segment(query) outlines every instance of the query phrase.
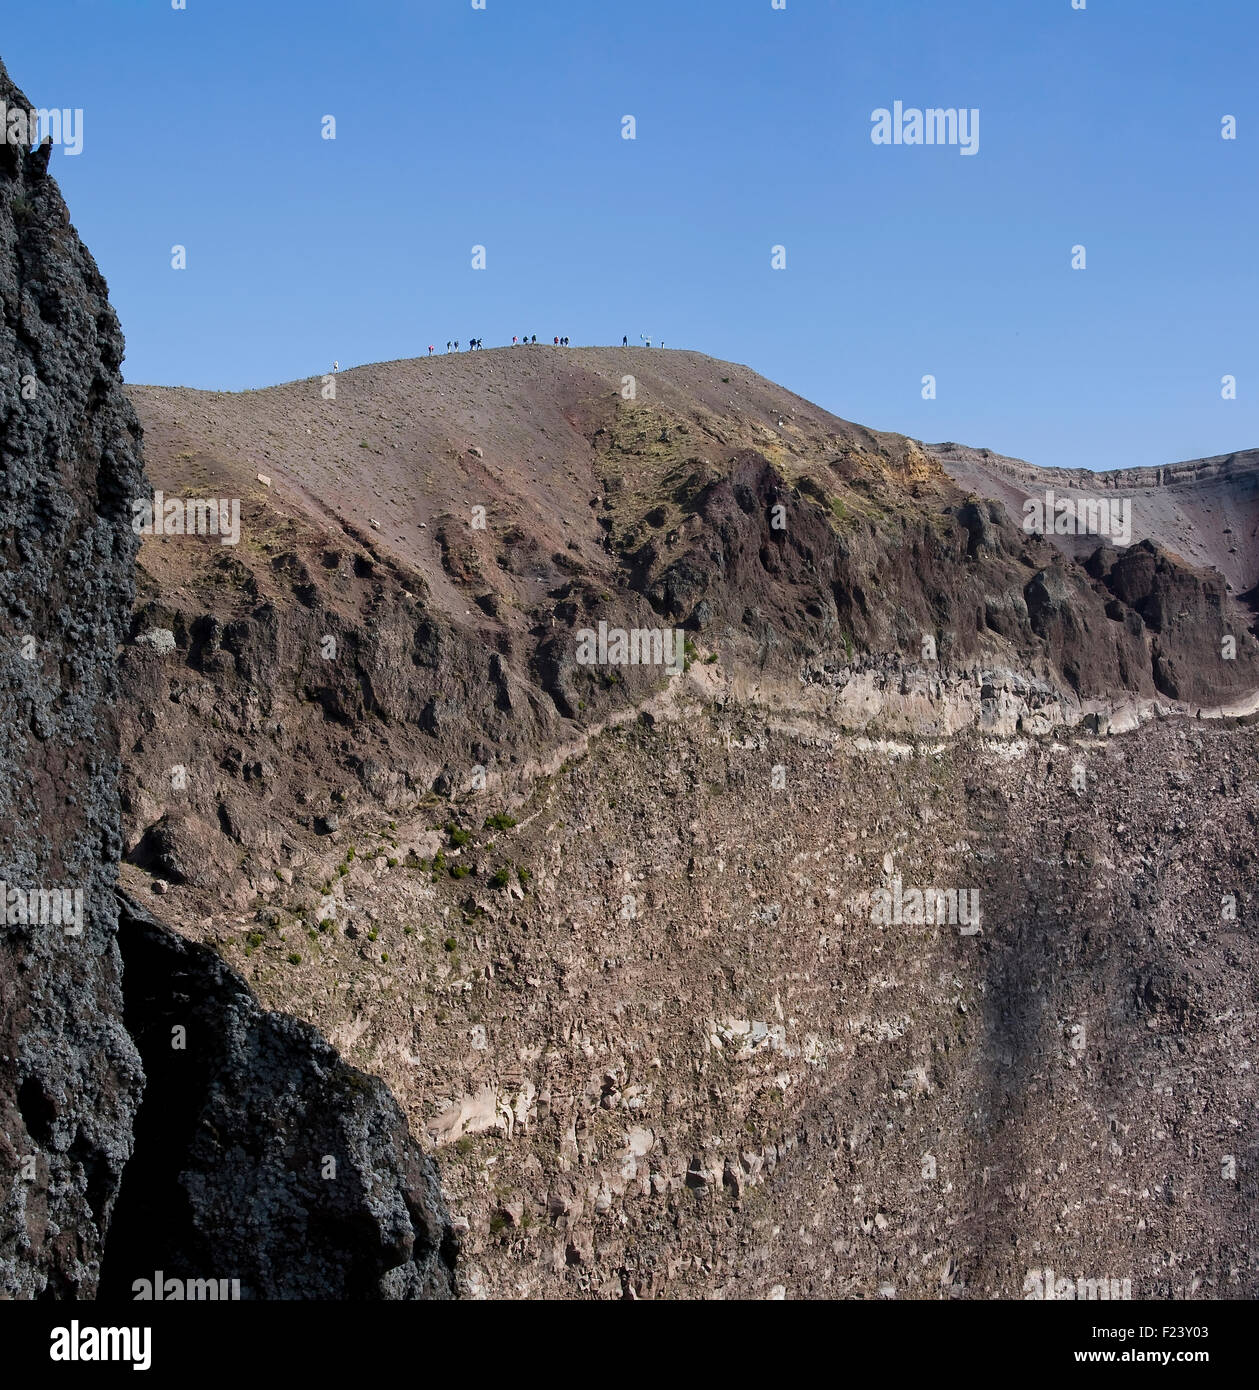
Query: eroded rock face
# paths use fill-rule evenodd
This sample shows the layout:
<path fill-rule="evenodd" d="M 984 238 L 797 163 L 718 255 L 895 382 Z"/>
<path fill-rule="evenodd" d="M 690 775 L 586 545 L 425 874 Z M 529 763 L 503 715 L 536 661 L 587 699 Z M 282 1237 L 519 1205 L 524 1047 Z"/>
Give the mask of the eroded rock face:
<path fill-rule="evenodd" d="M 120 934 L 125 964 L 126 1020 L 145 1058 L 146 1093 L 136 1126 L 136 1152 L 126 1171 L 105 1258 L 102 1296 L 131 1298 L 133 1282 L 161 1270 L 184 1278 L 237 1279 L 245 1299 L 450 1298 L 455 1248 L 434 1167 L 411 1137 L 405 1120 L 384 1083 L 346 1065 L 315 1029 L 290 1017 L 263 1011 L 241 979 L 208 948 L 181 939 L 124 898 Z"/>
<path fill-rule="evenodd" d="M 129 498 L 142 495 L 140 428 L 119 380 L 124 343 L 103 278 L 74 231 L 57 187 L 46 173 L 48 149 L 34 153 L 0 143 L 0 717 L 0 880 L 39 916 L 39 889 L 82 893 L 82 923 L 14 922 L 12 897 L 0 942 L 0 1294 L 11 1297 L 91 1296 L 96 1287 L 101 1239 L 131 1145 L 131 1124 L 142 1086 L 138 1055 L 123 1027 L 113 887 L 120 850 L 117 741 L 108 719 L 116 693 L 114 652 L 129 622 L 136 541 L 127 523 Z M 29 108 L 0 65 L 0 102 Z"/>
<path fill-rule="evenodd" d="M 620 355 L 588 350 L 562 360 L 520 353 L 356 369 L 331 409 L 310 381 L 238 398 L 141 388 L 157 484 L 175 492 L 195 460 L 228 492 L 235 458 L 259 439 L 272 485 L 243 514 L 259 545 L 226 562 L 201 536 L 145 540 L 135 631 L 172 630 L 174 651 L 133 642 L 121 660 L 129 701 L 126 884 L 186 938 L 213 944 L 271 1007 L 301 1016 L 387 1082 L 440 1165 L 461 1228 L 460 1288 L 475 1297 L 1023 1297 L 1050 1268 L 1085 1286 L 1105 1279 L 1151 1299 L 1254 1294 L 1256 752 L 1249 717 L 1259 706 L 1259 647 L 1222 581 L 1151 542 L 1073 556 L 948 481 L 916 442 L 847 426 L 734 366 L 686 353 L 643 355 L 633 404 L 619 397 Z M 692 662 L 681 676 L 582 665 L 576 635 L 598 626 L 685 629 Z M 875 896 L 958 899 L 957 918 L 875 915 Z M 485 469 L 456 434 L 472 403 Z M 197 761 L 176 793 L 162 774 L 191 751 Z M 367 537 L 360 492 L 385 521 Z M 465 519 L 490 502 L 484 531 Z"/>
<path fill-rule="evenodd" d="M 190 884 L 151 899 L 184 933 L 211 937 L 268 1004 L 317 1024 L 357 1065 L 380 1071 L 440 1167 L 451 1210 L 464 1221 L 459 1277 L 468 1294 L 502 1298 L 771 1297 L 1023 1298 L 1036 1271 L 1129 1281 L 1136 1299 L 1255 1296 L 1259 939 L 1253 927 L 1259 871 L 1259 765 L 1252 726 L 1166 716 L 1114 733 L 1079 726 L 1016 736 L 1014 729 L 854 734 L 775 695 L 771 708 L 703 687 L 699 662 L 652 717 L 608 731 L 501 816 L 485 793 L 419 808 L 390 831 L 382 813 L 344 813 L 336 841 L 313 845 L 267 903 L 278 923 L 243 922 Z M 294 897 L 335 876 L 336 922 L 290 966 Z M 1035 702 L 1043 693 L 994 672 L 987 701 Z M 959 896 L 958 913 L 912 910 L 933 889 Z M 398 840 L 385 856 L 363 851 L 382 830 Z M 898 894 L 904 908 L 876 913 L 877 892 Z"/>
<path fill-rule="evenodd" d="M 952 442 L 925 446 L 958 484 L 994 499 L 1017 526 L 1024 520 L 1026 503 L 1052 490 L 1057 498 L 1085 497 L 1129 506 L 1133 541 L 1148 539 L 1193 567 L 1218 569 L 1232 593 L 1244 594 L 1255 588 L 1259 573 L 1259 554 L 1252 542 L 1259 519 L 1259 450 L 1253 449 L 1161 466 L 1092 473 L 1084 469 L 1043 468 L 984 449 L 975 449 Z M 1068 554 L 1083 561 L 1098 540 L 1095 534 L 1055 533 L 1048 538 Z"/>

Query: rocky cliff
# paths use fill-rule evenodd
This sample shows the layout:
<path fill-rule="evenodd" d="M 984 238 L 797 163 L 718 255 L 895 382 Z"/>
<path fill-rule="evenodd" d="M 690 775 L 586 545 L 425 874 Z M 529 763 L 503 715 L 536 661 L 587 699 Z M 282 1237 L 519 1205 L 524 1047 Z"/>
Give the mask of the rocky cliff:
<path fill-rule="evenodd" d="M 958 484 L 985 496 L 1000 500 L 1017 526 L 1025 519 L 1025 503 L 1052 490 L 1057 498 L 1093 498 L 1128 504 L 1133 541 L 1146 540 L 1198 567 L 1218 569 L 1233 594 L 1250 594 L 1259 584 L 1259 449 L 1240 450 L 1230 454 L 1158 466 L 1093 473 L 1082 469 L 1042 468 L 983 449 L 948 443 L 927 447 Z M 1050 538 L 1068 554 L 1083 559 L 1094 548 L 1097 538 L 1065 531 Z"/>
<path fill-rule="evenodd" d="M 0 1225 L 0 1281 L 9 1296 L 92 1295 L 97 1283 L 103 1238 L 132 1142 L 132 1125 L 142 1089 L 141 1061 L 123 1023 L 113 884 L 121 850 L 118 745 L 110 715 L 118 697 L 114 654 L 127 629 L 137 542 L 129 527 L 129 499 L 143 492 L 139 425 L 119 382 L 124 343 L 102 277 L 72 228 L 58 189 L 47 173 L 49 148 L 35 151 L 0 143 L 0 478 L 0 729 L 0 877 L 9 892 L 8 919 L 0 946 L 0 987 L 4 1000 L 0 1071 L 0 1147 L 3 1151 L 4 1212 Z M 82 906 L 81 922 L 40 921 L 38 894 L 66 891 Z M 0 68 L 0 101 L 29 106 Z"/>
<path fill-rule="evenodd" d="M 375 366 L 242 395 L 136 387 L 155 483 L 168 498 L 240 500 L 239 537 L 177 532 L 144 538 L 134 621 L 124 652 L 126 883 L 165 923 L 220 952 L 268 1004 L 317 1024 L 360 1069 L 381 1075 L 437 1156 L 463 1238 L 462 1289 L 502 1297 L 1021 1297 L 1039 1269 L 1130 1282 L 1137 1297 L 1234 1296 L 1253 1292 L 1255 988 L 1256 654 L 1251 614 L 1216 571 L 1186 564 L 1152 539 L 1117 548 L 1094 536 L 1080 562 L 966 486 L 914 441 L 843 422 L 738 366 L 681 351 L 527 348 Z M 579 658 L 579 641 L 605 628 L 681 630 L 685 671 Z"/>

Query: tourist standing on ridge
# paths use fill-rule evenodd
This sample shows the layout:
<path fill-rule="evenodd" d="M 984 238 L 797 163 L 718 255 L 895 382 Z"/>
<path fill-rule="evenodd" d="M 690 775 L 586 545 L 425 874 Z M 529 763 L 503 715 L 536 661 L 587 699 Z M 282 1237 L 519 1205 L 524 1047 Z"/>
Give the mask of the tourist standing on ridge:
<path fill-rule="evenodd" d="M 627 335 L 623 335 L 623 347 L 628 347 L 628 339 Z"/>
<path fill-rule="evenodd" d="M 434 351 L 434 345 L 428 345 L 428 355 L 432 355 Z"/>
<path fill-rule="evenodd" d="M 513 346 L 517 345 L 517 335 L 513 335 L 512 342 Z"/>

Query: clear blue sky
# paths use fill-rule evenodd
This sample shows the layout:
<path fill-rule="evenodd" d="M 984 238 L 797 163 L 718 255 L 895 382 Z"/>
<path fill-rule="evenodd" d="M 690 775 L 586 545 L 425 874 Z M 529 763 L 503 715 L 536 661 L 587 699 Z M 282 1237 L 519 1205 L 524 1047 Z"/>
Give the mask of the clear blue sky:
<path fill-rule="evenodd" d="M 787 0 L 623 0 L 421 0 L 186 0 L 42 0 L 5 6 L 2 58 L 36 105 L 84 108 L 84 153 L 52 156 L 75 223 L 105 272 L 128 339 L 128 380 L 238 389 L 425 351 L 428 343 L 479 336 L 494 346 L 521 332 L 602 344 L 641 334 L 744 363 L 850 419 L 933 441 L 953 439 L 1052 464 L 1119 468 L 1259 445 L 1255 235 L 1259 220 L 1259 107 L 1255 81 L 1259 10 L 1255 0 L 1089 0 L 1081 13 L 1066 0 Z M 895 103 L 980 109 L 980 151 L 872 144 L 871 112 Z M 1074 244 L 1087 246 L 1088 270 L 1069 269 Z M 1237 376 L 1238 400 L 1220 399 L 1223 374 Z M 188 269 L 169 268 L 173 244 L 187 246 Z M 1238 117 L 1238 140 L 1221 140 L 1223 115 Z M 337 117 L 336 142 L 319 138 L 323 115 Z M 488 269 L 471 269 L 473 244 L 487 247 Z M 937 376 L 937 400 L 920 398 L 925 373 Z M 773 245 L 786 246 L 787 269 L 771 270 Z M 637 118 L 637 140 L 621 139 L 623 115 Z"/>

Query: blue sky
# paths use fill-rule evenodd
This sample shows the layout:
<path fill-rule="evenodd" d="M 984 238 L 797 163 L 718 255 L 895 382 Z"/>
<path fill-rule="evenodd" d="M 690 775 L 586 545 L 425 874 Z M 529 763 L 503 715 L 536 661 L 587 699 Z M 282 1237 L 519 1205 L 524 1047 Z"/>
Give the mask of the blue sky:
<path fill-rule="evenodd" d="M 46 0 L 7 7 L 0 56 L 35 105 L 83 108 L 84 152 L 52 156 L 75 223 L 105 272 L 128 339 L 127 380 L 229 389 L 259 386 L 479 336 L 490 346 L 524 333 L 602 344 L 641 334 L 743 363 L 851 420 L 933 441 L 954 439 L 1053 465 L 1104 468 L 1158 463 L 1259 445 L 1255 227 L 1259 219 L 1259 124 L 1254 77 L 1259 5 L 1247 0 L 1048 0 L 786 0 L 577 0 L 356 0 L 186 0 Z M 907 107 L 979 108 L 980 149 L 873 145 L 870 114 L 899 100 Z M 187 270 L 171 270 L 172 245 L 187 247 Z M 1069 268 L 1075 244 L 1087 247 L 1087 270 Z M 1220 138 L 1224 114 L 1238 120 L 1236 141 Z M 1237 400 L 1220 398 L 1225 374 L 1237 377 Z M 319 138 L 326 114 L 337 119 L 336 141 Z M 923 375 L 936 376 L 937 399 L 922 400 Z M 486 247 L 487 269 L 471 269 L 473 245 Z M 625 114 L 636 117 L 637 139 L 620 138 Z M 786 270 L 771 269 L 773 246 L 786 247 Z"/>

